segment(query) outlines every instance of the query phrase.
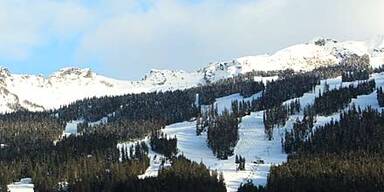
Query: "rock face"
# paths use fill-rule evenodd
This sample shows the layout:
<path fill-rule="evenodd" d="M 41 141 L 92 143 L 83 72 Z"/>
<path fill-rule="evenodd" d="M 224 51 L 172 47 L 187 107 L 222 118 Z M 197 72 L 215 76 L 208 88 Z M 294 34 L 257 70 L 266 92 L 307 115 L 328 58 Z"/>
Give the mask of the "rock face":
<path fill-rule="evenodd" d="M 122 81 L 109 78 L 96 74 L 90 69 L 68 68 L 63 68 L 47 77 L 39 75 L 21 75 L 13 74 L 4 68 L 0 68 L 0 113 L 9 112 L 22 109 L 34 111 L 57 108 L 77 100 L 94 96 L 119 95 L 131 93 L 162 91 L 188 88 L 249 72 L 254 70 L 257 71 L 267 71 L 291 69 L 297 71 L 309 71 L 319 67 L 338 65 L 347 66 L 370 65 L 374 67 L 381 66 L 384 62 L 384 36 L 380 36 L 368 41 L 351 41 L 339 42 L 335 40 L 324 38 L 318 38 L 307 43 L 295 45 L 279 51 L 270 55 L 264 55 L 250 56 L 238 58 L 228 61 L 211 63 L 205 67 L 193 72 L 189 72 L 173 70 L 152 70 L 140 81 Z"/>

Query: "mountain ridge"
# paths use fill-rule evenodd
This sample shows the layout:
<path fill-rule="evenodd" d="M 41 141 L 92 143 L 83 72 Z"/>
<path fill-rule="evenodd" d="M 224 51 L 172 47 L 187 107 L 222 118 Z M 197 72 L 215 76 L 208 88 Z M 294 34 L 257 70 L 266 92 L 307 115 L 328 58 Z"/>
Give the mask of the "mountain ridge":
<path fill-rule="evenodd" d="M 310 71 L 319 67 L 339 65 L 351 57 L 368 57 L 370 65 L 373 67 L 381 66 L 384 62 L 384 36 L 379 36 L 374 39 L 366 41 L 349 41 L 339 42 L 336 40 L 324 38 L 318 38 L 306 43 L 294 45 L 281 50 L 273 54 L 269 54 L 241 57 L 232 60 L 221 62 L 214 62 L 196 71 L 188 72 L 181 70 L 165 70 L 153 69 L 144 76 L 142 80 L 132 81 L 117 80 L 98 74 L 87 68 L 66 67 L 61 69 L 47 77 L 40 75 L 28 75 L 12 74 L 8 69 L 0 67 L 0 95 L 3 99 L 0 103 L 0 113 L 12 112 L 16 110 L 23 109 L 34 111 L 38 111 L 57 108 L 83 98 L 119 95 L 134 93 L 161 91 L 183 89 L 201 85 L 253 71 L 269 71 L 291 69 L 298 71 Z"/>

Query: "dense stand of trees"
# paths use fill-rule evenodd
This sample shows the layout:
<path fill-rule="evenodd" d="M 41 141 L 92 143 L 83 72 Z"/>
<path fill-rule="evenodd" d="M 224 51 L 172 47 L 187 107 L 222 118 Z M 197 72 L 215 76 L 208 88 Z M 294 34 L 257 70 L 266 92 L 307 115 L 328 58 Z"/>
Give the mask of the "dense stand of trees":
<path fill-rule="evenodd" d="M 116 146 L 119 141 L 142 137 L 146 133 L 159 129 L 157 123 L 148 121 L 134 122 L 119 125 L 115 122 L 92 127 L 83 125 L 78 136 L 60 138 L 65 126 L 62 121 L 47 113 L 17 112 L 19 113 L 0 116 L 1 125 L 0 129 L 2 146 L 0 150 L 0 189 L 5 191 L 6 185 L 23 177 L 31 177 L 35 186 L 35 191 L 56 191 L 60 188 L 59 183 L 64 182 L 63 190 L 72 191 L 146 191 L 197 191 L 226 191 L 223 180 L 218 180 L 218 173 L 212 173 L 203 165 L 194 163 L 184 159 L 175 160 L 171 168 L 162 170 L 159 178 L 153 178 L 138 180 L 137 175 L 143 174 L 149 165 L 148 152 L 148 146 L 144 143 L 138 143 L 127 149 L 117 149 Z M 157 147 L 167 142 L 153 140 Z M 176 147 L 162 147 L 166 150 L 170 148 L 175 149 Z M 176 144 L 171 138 L 171 143 Z M 163 139 L 160 134 L 159 140 Z M 166 187 L 163 183 L 167 183 Z"/>
<path fill-rule="evenodd" d="M 217 98 L 237 93 L 240 93 L 240 95 L 245 97 L 249 97 L 254 94 L 261 91 L 265 88 L 264 84 L 261 82 L 255 82 L 252 76 L 246 75 L 240 75 L 242 76 L 227 79 L 223 80 L 203 86 L 198 87 L 190 89 L 188 92 L 195 93 L 199 95 L 199 103 L 203 105 L 207 105 L 212 104 L 215 100 Z"/>
<path fill-rule="evenodd" d="M 264 114 L 263 115 L 263 119 L 265 131 L 266 137 L 267 135 L 268 140 L 272 140 L 273 138 L 273 129 L 274 129 L 276 125 L 277 127 L 284 126 L 288 118 L 288 108 L 284 105 L 280 105 L 280 106 L 265 110 Z"/>
<path fill-rule="evenodd" d="M 202 111 L 196 119 L 196 135 L 201 135 L 203 131 L 204 132 L 206 131 L 208 126 L 214 124 L 215 119 L 219 116 L 217 107 L 212 104 L 213 105 L 208 106 L 208 108 L 207 109 Z"/>
<path fill-rule="evenodd" d="M 253 111 L 270 110 L 273 108 L 280 107 L 282 103 L 288 100 L 303 96 L 303 94 L 312 90 L 320 83 L 320 74 L 312 72 L 305 73 L 287 74 L 279 79 L 267 83 L 266 87 L 259 98 L 252 99 L 252 100 L 237 102 L 236 101 L 232 102 L 232 110 L 236 115 L 240 117 L 248 114 Z M 293 114 L 297 112 L 301 108 L 299 101 L 296 100 L 287 105 L 288 113 Z"/>
<path fill-rule="evenodd" d="M 360 152 L 353 152 L 355 153 L 331 154 L 313 155 L 313 154 L 291 159 L 287 163 L 282 165 L 283 166 L 272 167 L 267 186 L 267 191 L 275 192 L 288 191 L 295 191 L 299 192 L 310 191 L 320 192 L 325 191 L 352 191 L 350 192 L 360 191 L 375 192 L 384 190 L 384 181 L 382 175 L 384 168 L 383 157 L 382 155 Z"/>
<path fill-rule="evenodd" d="M 339 65 L 336 65 L 334 66 L 320 67 L 313 70 L 313 72 L 314 72 L 320 75 L 321 79 L 324 79 L 335 78 L 342 75 L 343 72 L 346 72 L 346 69 Z"/>
<path fill-rule="evenodd" d="M 0 115 L 0 143 L 2 146 L 0 149 L 0 160 L 6 159 L 4 160 L 22 158 L 28 156 L 39 156 L 39 151 L 49 151 L 53 144 L 52 141 L 59 139 L 66 125 L 61 121 L 45 113 L 16 112 L 18 113 L 10 114 Z"/>
<path fill-rule="evenodd" d="M 199 135 L 203 132 L 207 130 L 207 141 L 208 145 L 212 150 L 214 154 L 217 158 L 222 159 L 227 159 L 228 157 L 233 155 L 234 148 L 236 145 L 239 138 L 238 132 L 238 128 L 241 118 L 238 117 L 236 113 L 231 112 L 226 109 L 220 114 L 218 112 L 215 106 L 211 105 L 208 109 L 203 112 L 201 116 L 197 117 L 196 126 L 196 134 Z"/>
<path fill-rule="evenodd" d="M 289 76 L 279 80 L 274 81 L 267 83 L 266 88 L 261 98 L 260 103 L 262 109 L 269 109 L 281 105 L 281 103 L 287 100 L 302 96 L 305 93 L 310 91 L 314 89 L 316 85 L 320 84 L 320 77 L 317 73 L 313 73 L 301 73 L 294 75 Z"/>
<path fill-rule="evenodd" d="M 371 81 L 360 82 L 357 86 L 351 85 L 347 87 L 341 87 L 338 89 L 327 91 L 323 93 L 319 93 L 321 94 L 315 99 L 314 107 L 316 111 L 317 114 L 324 115 L 329 115 L 339 110 L 344 108 L 351 102 L 352 98 L 355 98 L 360 95 L 364 95 L 369 94 L 375 90 L 375 81 L 373 80 L 369 80 Z"/>
<path fill-rule="evenodd" d="M 165 167 L 160 170 L 157 177 L 151 177 L 143 179 L 132 178 L 116 182 L 112 191 L 119 192 L 121 191 L 138 192 L 197 192 L 195 191 L 204 192 L 226 192 L 223 175 L 214 171 L 214 172 L 209 171 L 205 165 L 201 163 L 200 164 L 191 161 L 180 155 L 179 157 L 172 159 L 172 163 L 171 167 Z"/>
<path fill-rule="evenodd" d="M 62 134 L 64 130 L 65 124 L 57 118 L 48 113 L 17 112 L 0 116 L 0 142 L 2 146 L 0 150 L 0 186 L 1 190 L 5 190 L 7 184 L 24 177 L 31 177 L 35 186 L 35 191 L 57 191 L 59 182 L 66 182 L 70 187 L 71 191 L 102 191 L 97 183 L 112 183 L 124 177 L 128 176 L 133 177 L 143 173 L 149 165 L 149 160 L 146 154 L 148 150 L 141 147 L 136 147 L 135 159 L 125 158 L 121 161 L 119 160 L 120 152 L 116 147 L 117 139 L 108 134 L 95 132 L 82 132 L 82 134 L 76 137 L 71 136 L 62 138 Z M 138 135 L 128 133 L 125 138 L 134 138 Z M 106 192 L 110 189 L 105 188 Z"/>
<path fill-rule="evenodd" d="M 158 131 L 154 131 L 151 133 L 150 144 L 152 150 L 169 158 L 177 154 L 177 138 L 170 138 L 165 134 L 162 132 Z"/>
<path fill-rule="evenodd" d="M 358 80 L 368 80 L 369 78 L 369 74 L 370 74 L 368 70 L 355 70 L 357 71 L 353 71 L 343 72 L 342 75 L 342 82 L 350 82 Z"/>
<path fill-rule="evenodd" d="M 232 113 L 238 117 L 242 117 L 246 115 L 249 115 L 251 111 L 254 111 L 254 108 L 253 108 L 258 101 L 257 99 L 252 99 L 251 101 L 247 101 L 241 100 L 243 101 L 238 101 L 236 100 L 231 102 L 231 105 Z"/>
<path fill-rule="evenodd" d="M 381 175 L 384 169 L 384 165 L 383 161 L 384 155 L 383 150 L 384 142 L 383 138 L 384 134 L 384 113 L 368 108 L 363 110 L 353 106 L 348 110 L 341 113 L 339 121 L 332 121 L 313 130 L 309 129 L 304 121 L 297 122 L 304 127 L 293 133 L 300 133 L 300 130 L 304 130 L 302 136 L 306 139 L 296 139 L 296 135 L 289 139 L 285 139 L 285 145 L 289 150 L 285 149 L 291 154 L 287 162 L 281 166 L 273 167 L 270 175 L 268 179 L 267 191 L 384 191 L 383 179 Z"/>
<path fill-rule="evenodd" d="M 237 165 L 237 170 L 243 171 L 244 169 L 245 171 L 245 167 L 246 159 L 240 155 L 236 155 L 235 158 L 235 162 Z"/>
<path fill-rule="evenodd" d="M 287 104 L 282 105 L 275 107 L 273 107 L 264 111 L 263 118 L 264 126 L 266 135 L 267 135 L 268 140 L 272 140 L 273 136 L 273 129 L 276 127 L 280 127 L 285 126 L 287 119 L 288 121 L 288 116 L 300 112 L 301 107 L 300 105 L 300 101 L 297 99 Z"/>
<path fill-rule="evenodd" d="M 113 191 L 114 183 L 129 178 L 135 177 L 145 171 L 149 164 L 149 160 L 146 154 L 148 149 L 135 149 L 135 158 L 131 159 L 124 154 L 120 160 L 120 152 L 116 147 L 117 143 L 137 138 L 141 138 L 152 131 L 161 129 L 166 123 L 175 122 L 192 118 L 197 114 L 198 110 L 187 97 L 182 97 L 183 102 L 177 100 L 178 96 L 186 95 L 179 92 L 164 94 L 152 94 L 141 96 L 130 95 L 131 98 L 126 100 L 126 106 L 132 107 L 132 113 L 124 114 L 123 107 L 118 107 L 119 111 L 113 112 L 114 100 L 120 97 L 105 98 L 94 100 L 88 104 L 80 105 L 75 104 L 58 110 L 54 112 L 35 113 L 25 112 L 19 112 L 0 116 L 0 142 L 1 146 L 0 153 L 0 183 L 1 189 L 5 189 L 7 184 L 24 177 L 31 177 L 35 186 L 35 191 L 56 191 L 59 182 L 67 182 L 70 191 Z M 88 120 L 80 126 L 78 136 L 62 137 L 65 126 L 64 122 L 72 118 Z M 109 123 L 89 126 L 87 121 L 97 120 L 104 115 L 109 116 Z M 140 98 L 150 98 L 144 102 L 135 103 Z M 146 114 L 145 109 L 152 110 Z M 157 111 L 151 109 L 157 106 Z M 154 104 L 151 108 L 149 104 Z"/>
<path fill-rule="evenodd" d="M 252 181 L 248 180 L 250 181 L 245 182 L 247 183 L 242 183 L 238 189 L 238 192 L 265 192 L 267 191 L 264 186 L 255 186 Z"/>
<path fill-rule="evenodd" d="M 193 117 L 195 117 L 199 110 L 195 105 L 195 94 L 192 94 L 188 91 L 168 91 L 166 92 L 131 94 L 119 96 L 85 99 L 63 107 L 56 111 L 60 119 L 68 121 L 70 120 L 83 119 L 88 122 L 95 122 L 105 117 L 109 117 L 108 120 L 110 122 L 123 120 L 128 121 L 147 120 L 151 121 L 155 120 L 167 124 L 188 120 Z"/>
<path fill-rule="evenodd" d="M 24 177 L 31 177 L 35 186 L 35 191 L 57 191 L 59 182 L 66 182 L 71 187 L 72 191 L 101 191 L 96 184 L 101 183 L 112 183 L 117 180 L 128 175 L 132 176 L 136 176 L 143 173 L 149 165 L 149 158 L 145 155 L 141 155 L 139 159 L 132 159 L 124 158 L 123 161 L 119 161 L 119 152 L 115 145 L 111 146 L 109 138 L 95 136 L 92 138 L 85 136 L 80 136 L 76 138 L 71 137 L 58 141 L 55 146 L 53 142 L 47 143 L 35 143 L 35 146 L 24 146 L 24 148 L 32 148 L 36 151 L 32 153 L 4 158 L 0 159 L 0 180 L 1 188 L 5 189 L 7 184 Z M 2 149 L 0 153 L 13 154 L 12 150 L 18 150 L 6 147 Z M 42 146 L 38 149 L 36 146 Z M 147 152 L 143 152 L 139 154 L 144 154 Z"/>
<path fill-rule="evenodd" d="M 98 192 L 105 191 L 118 192 L 122 191 L 139 192 L 161 192 L 165 191 L 170 192 L 177 192 L 181 191 L 186 192 L 192 192 L 196 191 L 207 192 L 226 192 L 223 176 L 218 174 L 219 173 L 209 171 L 205 165 L 196 163 L 189 160 L 182 156 L 172 158 L 172 165 L 169 167 L 164 167 L 159 170 L 157 177 L 150 177 L 142 179 L 138 179 L 136 175 L 129 174 L 132 172 L 131 165 L 125 165 L 122 163 L 112 169 L 101 171 L 102 173 L 96 177 L 90 177 L 80 181 L 73 185 L 69 185 L 67 191 L 86 191 Z M 116 174 L 112 174 L 115 170 Z"/>
<path fill-rule="evenodd" d="M 238 134 L 238 125 L 240 122 L 240 118 L 237 117 L 236 114 L 232 113 L 225 109 L 222 114 L 218 114 L 216 107 L 212 106 L 201 115 L 197 118 L 196 129 L 196 134 L 199 135 L 204 131 L 207 131 L 207 139 L 208 145 L 212 150 L 215 155 L 220 159 L 227 159 L 228 157 L 233 155 L 233 150 L 237 143 L 239 137 Z"/>
<path fill-rule="evenodd" d="M 291 131 L 290 132 L 286 131 L 284 140 L 282 140 L 282 143 L 284 151 L 289 154 L 293 152 L 298 150 L 302 145 L 302 144 L 308 137 L 312 132 L 312 129 L 314 125 L 315 118 L 314 116 L 305 114 L 302 120 L 298 119 L 297 119 L 295 123 L 293 123 L 293 127 Z"/>
<path fill-rule="evenodd" d="M 281 106 L 274 107 L 270 109 L 265 110 L 263 117 L 264 125 L 265 127 L 269 127 L 273 128 L 275 126 L 284 126 L 288 117 L 288 112 L 289 110 L 287 106 L 285 105 L 279 105 Z"/>
<path fill-rule="evenodd" d="M 140 160 L 144 158 L 148 153 L 149 149 L 147 145 L 144 141 L 140 141 L 142 142 L 137 142 L 133 144 L 130 145 L 128 149 L 128 147 L 119 147 L 121 159 L 120 160 L 124 162 L 126 160 Z"/>
<path fill-rule="evenodd" d="M 320 67 L 313 70 L 313 72 L 314 72 L 320 75 L 322 79 L 333 78 L 340 76 L 344 73 L 346 73 L 352 71 L 364 71 L 373 72 L 372 68 L 370 64 L 370 60 L 368 55 L 364 55 L 360 56 L 353 54 L 349 56 L 345 55 L 339 55 L 343 58 L 340 64 L 332 66 Z M 376 73 L 376 70 L 373 71 Z"/>
<path fill-rule="evenodd" d="M 373 73 L 379 73 L 384 72 L 384 65 L 382 65 L 373 69 Z"/>
<path fill-rule="evenodd" d="M 382 87 L 379 87 L 377 90 L 377 99 L 380 107 L 384 107 L 384 93 Z"/>
<path fill-rule="evenodd" d="M 105 137 L 110 138 L 111 141 L 118 142 L 124 142 L 128 141 L 132 139 L 142 138 L 143 136 L 147 135 L 153 131 L 159 130 L 165 126 L 162 121 L 145 121 L 141 120 L 137 121 L 119 120 L 121 121 L 115 121 L 105 124 L 94 125 L 82 124 L 78 131 L 79 134 L 85 136 L 90 137 L 94 135 L 100 137 Z"/>
<path fill-rule="evenodd" d="M 214 118 L 207 127 L 207 132 L 208 146 L 212 149 L 214 154 L 220 159 L 227 159 L 228 157 L 233 155 L 234 148 L 236 145 L 239 138 L 238 132 L 238 128 L 239 120 L 234 114 L 229 112 L 226 110 L 221 114 L 223 115 L 215 116 Z"/>
<path fill-rule="evenodd" d="M 384 134 L 384 114 L 370 108 L 363 110 L 353 107 L 346 112 L 342 112 L 340 116 L 340 120 L 336 122 L 332 121 L 323 126 L 316 128 L 315 132 L 303 143 L 302 151 L 313 153 L 336 153 L 358 151 L 362 150 L 368 152 L 380 153 L 384 144 L 384 139 L 382 139 Z"/>
<path fill-rule="evenodd" d="M 147 155 L 148 149 L 146 145 L 141 143 L 137 143 L 134 147 L 134 153 L 131 153 L 122 149 L 122 159 L 118 159 L 119 153 L 116 153 L 114 157 L 107 156 L 102 162 L 97 162 L 100 160 L 96 154 L 95 159 L 95 163 L 91 161 L 88 165 L 87 162 L 79 161 L 80 172 L 81 171 L 80 175 L 84 175 L 76 179 L 76 176 L 70 176 L 70 181 L 72 181 L 68 183 L 68 191 L 83 191 L 87 192 L 100 191 L 114 191 L 115 187 L 119 182 L 131 179 L 137 177 L 138 174 L 143 174 L 149 165 L 149 160 Z M 87 159 L 94 158 L 88 155 Z M 76 175 L 80 173 L 75 172 Z"/>

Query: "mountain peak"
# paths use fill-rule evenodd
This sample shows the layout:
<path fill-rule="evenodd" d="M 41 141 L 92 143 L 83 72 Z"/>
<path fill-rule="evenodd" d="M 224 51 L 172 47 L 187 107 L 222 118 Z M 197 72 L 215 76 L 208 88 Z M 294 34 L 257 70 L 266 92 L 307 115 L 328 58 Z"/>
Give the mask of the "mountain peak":
<path fill-rule="evenodd" d="M 12 74 L 6 69 L 0 67 L 0 86 L 19 98 L 19 101 L 11 100 L 28 110 L 52 109 L 83 98 L 98 96 L 113 95 L 119 95 L 131 93 L 162 91 L 190 88 L 194 86 L 203 85 L 208 82 L 213 82 L 253 71 L 267 71 L 291 69 L 297 71 L 309 71 L 319 67 L 336 65 L 347 62 L 352 58 L 368 56 L 370 64 L 375 68 L 384 64 L 384 36 L 379 36 L 375 40 L 367 41 L 352 41 L 338 42 L 332 39 L 320 37 L 313 40 L 312 43 L 308 42 L 294 45 L 268 55 L 259 55 L 236 58 L 226 61 L 213 62 L 208 65 L 194 72 L 187 72 L 180 70 L 173 70 L 151 69 L 141 81 L 121 81 L 98 75 L 87 68 L 83 68 L 69 67 L 60 69 L 47 78 L 41 76 L 31 75 L 22 75 Z M 2 108 L 0 102 L 0 113 L 8 110 L 8 107 Z M 34 106 L 28 105 L 31 102 Z M 5 96 L 5 91 L 1 96 Z M 36 108 L 37 105 L 42 108 Z"/>
<path fill-rule="evenodd" d="M 151 81 L 156 81 L 160 79 L 163 79 L 170 76 L 176 76 L 177 74 L 186 73 L 183 71 L 170 70 L 158 69 L 151 69 L 149 73 L 144 76 L 143 80 L 145 81 L 147 80 Z"/>
<path fill-rule="evenodd" d="M 69 67 L 65 67 L 67 68 L 63 68 L 54 73 L 51 77 L 60 78 L 81 78 L 79 77 L 86 78 L 91 78 L 96 74 L 94 73 L 93 73 L 91 69 L 87 68 L 81 69 L 83 68 Z"/>
<path fill-rule="evenodd" d="M 312 43 L 318 46 L 324 46 L 329 43 L 338 43 L 338 41 L 334 39 L 330 38 L 322 37 L 317 37 L 313 39 L 311 39 L 313 40 L 309 42 Z"/>
<path fill-rule="evenodd" d="M 10 76 L 10 71 L 6 68 L 0 67 L 0 77 L 5 77 Z"/>

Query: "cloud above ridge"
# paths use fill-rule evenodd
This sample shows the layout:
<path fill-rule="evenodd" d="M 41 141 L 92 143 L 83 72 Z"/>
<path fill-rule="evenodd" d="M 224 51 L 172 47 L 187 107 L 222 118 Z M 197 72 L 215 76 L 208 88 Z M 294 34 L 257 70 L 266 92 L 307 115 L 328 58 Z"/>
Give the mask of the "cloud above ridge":
<path fill-rule="evenodd" d="M 242 56 L 272 52 L 290 45 L 307 41 L 318 36 L 324 36 L 342 40 L 351 39 L 360 40 L 370 38 L 377 34 L 384 34 L 384 25 L 381 20 L 384 16 L 384 0 L 325 0 L 321 1 L 311 0 L 243 0 L 234 1 L 224 0 L 128 0 L 67 1 L 45 0 L 37 1 L 5 0 L 0 2 L 0 56 L 27 60 L 32 50 L 53 40 L 64 41 L 76 37 L 76 46 L 73 51 L 74 62 L 70 65 L 79 65 L 83 63 L 98 63 L 96 71 L 119 78 L 128 79 L 137 79 L 151 68 L 163 68 L 193 70 L 203 66 L 212 61 L 224 60 Z"/>

